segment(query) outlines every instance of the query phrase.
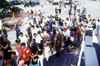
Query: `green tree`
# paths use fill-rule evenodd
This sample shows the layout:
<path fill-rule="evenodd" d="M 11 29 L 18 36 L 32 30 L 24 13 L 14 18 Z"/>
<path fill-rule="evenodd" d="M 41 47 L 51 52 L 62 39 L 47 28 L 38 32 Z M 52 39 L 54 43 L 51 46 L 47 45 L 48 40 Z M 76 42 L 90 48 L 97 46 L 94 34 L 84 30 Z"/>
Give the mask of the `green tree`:
<path fill-rule="evenodd" d="M 5 0 L 0 0 L 0 18 L 9 17 L 11 17 L 13 12 L 20 12 L 22 10 L 18 7 L 16 7 L 9 2 Z"/>

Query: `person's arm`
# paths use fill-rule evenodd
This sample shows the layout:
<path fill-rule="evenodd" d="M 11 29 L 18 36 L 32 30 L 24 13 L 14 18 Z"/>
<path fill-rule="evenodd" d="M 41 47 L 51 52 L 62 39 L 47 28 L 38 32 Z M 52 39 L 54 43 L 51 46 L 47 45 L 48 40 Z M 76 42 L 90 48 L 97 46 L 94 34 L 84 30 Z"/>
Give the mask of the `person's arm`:
<path fill-rule="evenodd" d="M 45 50 L 43 48 L 43 60 L 45 56 Z"/>
<path fill-rule="evenodd" d="M 29 37 L 28 30 L 26 30 L 27 32 L 27 38 L 30 39 Z"/>
<path fill-rule="evenodd" d="M 40 34 L 40 35 L 43 40 L 42 34 L 41 36 L 41 32 Z"/>
<path fill-rule="evenodd" d="M 31 65 L 32 61 L 32 57 L 30 60 L 30 64 L 28 65 Z"/>
<path fill-rule="evenodd" d="M 35 59 L 33 61 L 35 62 L 39 59 Z"/>
<path fill-rule="evenodd" d="M 16 24 L 15 22 L 14 28 L 16 31 Z"/>

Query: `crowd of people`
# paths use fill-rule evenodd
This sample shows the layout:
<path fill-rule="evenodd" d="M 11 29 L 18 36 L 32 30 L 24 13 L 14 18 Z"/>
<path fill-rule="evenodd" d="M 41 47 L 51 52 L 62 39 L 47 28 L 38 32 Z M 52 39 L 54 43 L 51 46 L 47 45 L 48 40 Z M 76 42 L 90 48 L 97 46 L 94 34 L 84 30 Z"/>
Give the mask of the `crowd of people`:
<path fill-rule="evenodd" d="M 2 36 L 0 38 L 0 66 L 8 66 L 6 65 L 13 66 L 44 66 L 43 63 L 44 59 L 46 59 L 46 61 L 49 61 L 49 56 L 54 53 L 54 49 L 56 52 L 55 56 L 59 57 L 61 51 L 64 51 L 66 49 L 70 51 L 72 48 L 77 47 L 75 48 L 80 47 L 82 39 L 83 34 L 87 26 L 88 23 L 88 25 L 92 25 L 93 29 L 95 29 L 95 22 L 96 20 L 91 18 L 91 16 L 86 17 L 86 8 L 80 9 L 80 7 L 76 5 L 71 9 L 74 9 L 74 13 L 73 14 L 71 10 L 66 11 L 68 14 L 70 16 L 65 18 L 67 19 L 63 19 L 60 17 L 58 16 L 60 15 L 64 12 L 61 11 L 63 10 L 62 8 L 63 6 L 61 5 L 60 4 L 58 9 L 56 6 L 55 11 L 55 16 L 50 15 L 47 17 L 43 16 L 41 12 L 39 15 L 39 19 L 38 19 L 33 16 L 34 12 L 34 11 L 31 10 L 30 17 L 29 15 L 29 20 L 32 20 L 32 22 L 29 22 L 28 25 L 27 29 L 22 29 L 27 31 L 27 35 L 24 35 L 24 34 L 16 24 L 15 26 L 16 36 L 15 45 L 16 43 L 16 48 L 14 49 L 12 49 L 11 42 L 9 41 L 7 32 L 5 28 L 6 27 L 3 27 L 2 32 Z M 67 10 L 66 6 L 65 9 L 66 10 Z"/>

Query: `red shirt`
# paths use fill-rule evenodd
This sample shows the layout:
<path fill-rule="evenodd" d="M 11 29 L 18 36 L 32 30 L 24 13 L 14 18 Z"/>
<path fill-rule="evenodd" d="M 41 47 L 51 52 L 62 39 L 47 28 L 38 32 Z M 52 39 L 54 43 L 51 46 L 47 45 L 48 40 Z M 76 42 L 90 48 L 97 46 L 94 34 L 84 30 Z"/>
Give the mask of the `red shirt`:
<path fill-rule="evenodd" d="M 77 32 L 79 36 L 83 35 L 81 34 L 82 30 L 80 27 Z"/>
<path fill-rule="evenodd" d="M 21 47 L 21 52 L 22 60 L 24 60 L 24 62 L 30 61 L 29 60 L 29 55 L 31 55 L 31 50 L 28 48 L 27 47 L 24 51 Z M 25 57 L 26 57 L 26 58 L 25 59 Z"/>

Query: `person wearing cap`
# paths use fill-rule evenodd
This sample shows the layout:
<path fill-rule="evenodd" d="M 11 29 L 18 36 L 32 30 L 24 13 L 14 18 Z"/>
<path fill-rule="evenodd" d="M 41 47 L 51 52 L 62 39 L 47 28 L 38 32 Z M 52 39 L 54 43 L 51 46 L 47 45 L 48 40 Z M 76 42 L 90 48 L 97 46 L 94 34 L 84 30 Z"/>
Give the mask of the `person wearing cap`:
<path fill-rule="evenodd" d="M 21 60 L 24 60 L 25 64 L 29 66 L 30 62 L 31 50 L 25 46 L 25 43 L 22 43 L 21 46 Z"/>
<path fill-rule="evenodd" d="M 16 39 L 15 41 L 16 43 L 16 49 L 18 52 L 20 57 L 21 53 L 21 43 L 20 39 Z"/>
<path fill-rule="evenodd" d="M 26 37 L 26 35 L 25 37 L 21 31 L 20 34 L 19 38 L 21 41 L 22 44 L 24 42 L 26 47 L 29 47 L 27 45 L 27 41 L 28 41 Z"/>
<path fill-rule="evenodd" d="M 3 26 L 2 28 L 3 36 L 4 34 L 7 38 L 8 33 L 7 35 L 7 29 L 6 31 L 5 26 Z"/>
<path fill-rule="evenodd" d="M 2 35 L 3 40 L 1 42 L 2 46 L 4 41 L 5 42 L 7 43 L 10 48 L 11 46 L 11 42 L 7 39 L 6 35 Z"/>

